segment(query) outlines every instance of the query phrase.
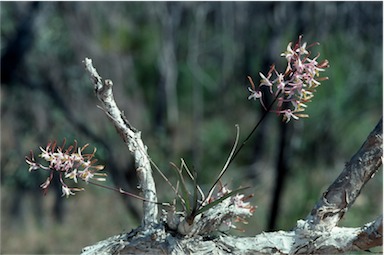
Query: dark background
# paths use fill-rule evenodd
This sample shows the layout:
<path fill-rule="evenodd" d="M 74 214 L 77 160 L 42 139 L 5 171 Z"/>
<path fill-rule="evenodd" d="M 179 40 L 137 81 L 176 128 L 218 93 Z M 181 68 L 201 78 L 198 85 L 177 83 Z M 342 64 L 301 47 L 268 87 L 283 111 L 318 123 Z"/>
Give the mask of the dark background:
<path fill-rule="evenodd" d="M 307 43 L 320 42 L 320 46 L 312 48 L 313 54 L 321 53 L 320 59 L 328 59 L 331 67 L 323 74 L 330 79 L 322 83 L 308 109 L 310 118 L 283 124 L 280 117 L 270 114 L 233 163 L 223 180 L 233 188 L 249 185 L 254 196 L 251 202 L 259 207 L 247 225 L 239 225 L 246 232 L 233 231 L 237 235 L 255 235 L 262 231 L 279 229 L 288 230 L 295 226 L 297 220 L 306 216 L 321 194 L 338 175 L 382 116 L 382 55 L 383 7 L 381 2 L 140 2 L 1 2 L 1 253 L 79 253 L 82 247 L 140 225 L 141 202 L 98 188 L 84 186 L 88 190 L 68 199 L 62 198 L 59 185 L 54 185 L 45 197 L 39 186 L 46 178 L 46 172 L 29 173 L 24 158 L 32 150 L 38 155 L 40 146 L 44 147 L 49 140 L 77 140 L 81 146 L 86 143 L 98 149 L 96 156 L 109 174 L 109 183 L 137 194 L 134 166 L 127 149 L 104 113 L 96 107 L 98 103 L 82 63 L 85 57 L 91 58 L 101 77 L 113 79 L 116 101 L 134 126 L 142 131 L 142 136 L 152 158 L 171 180 L 176 180 L 169 162 L 179 163 L 181 157 L 197 172 L 199 182 L 206 191 L 224 164 L 235 138 L 235 124 L 240 124 L 241 140 L 245 138 L 263 113 L 260 104 L 248 100 L 248 74 L 257 82 L 259 71 L 266 73 L 272 63 L 276 63 L 277 69 L 283 72 L 284 60 L 280 55 L 290 41 L 295 41 L 301 33 Z M 375 219 L 382 210 L 382 170 L 366 187 L 341 224 L 350 227 L 357 227 Z M 174 196 L 159 175 L 155 173 L 160 201 L 170 201 Z"/>

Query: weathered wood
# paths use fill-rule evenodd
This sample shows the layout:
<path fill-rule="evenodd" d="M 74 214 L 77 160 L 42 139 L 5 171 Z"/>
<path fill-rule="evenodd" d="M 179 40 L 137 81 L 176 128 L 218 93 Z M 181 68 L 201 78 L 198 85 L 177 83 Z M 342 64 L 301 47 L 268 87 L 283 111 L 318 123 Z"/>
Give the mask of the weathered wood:
<path fill-rule="evenodd" d="M 131 126 L 121 110 L 118 107 L 114 99 L 112 88 L 113 84 L 111 80 L 107 80 L 103 81 L 101 77 L 97 72 L 97 70 L 93 67 L 91 59 L 86 58 L 84 61 L 85 67 L 89 74 L 94 84 L 95 93 L 102 104 L 102 108 L 105 112 L 116 128 L 117 131 L 127 145 L 130 152 L 134 157 L 136 166 L 137 174 L 139 181 L 139 186 L 146 201 L 143 202 L 143 208 L 144 214 L 142 223 L 143 227 L 150 228 L 152 225 L 157 223 L 158 214 L 156 189 L 154 180 L 152 174 L 152 170 L 147 152 L 147 148 L 144 144 L 141 138 L 141 133 Z"/>

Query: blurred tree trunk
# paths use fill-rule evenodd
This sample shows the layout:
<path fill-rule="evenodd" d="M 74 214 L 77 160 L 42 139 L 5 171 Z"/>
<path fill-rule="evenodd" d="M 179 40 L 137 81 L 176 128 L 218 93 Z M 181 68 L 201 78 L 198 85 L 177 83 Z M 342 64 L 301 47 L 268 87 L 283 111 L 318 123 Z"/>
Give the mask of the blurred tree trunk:
<path fill-rule="evenodd" d="M 165 126 L 165 130 L 170 141 L 171 146 L 162 147 L 166 150 L 170 150 L 172 156 L 176 149 L 177 127 L 179 120 L 177 85 L 178 76 L 177 47 L 177 35 L 183 10 L 183 5 L 180 3 L 162 2 L 164 3 L 159 3 L 154 7 L 158 18 L 161 32 L 160 45 L 160 49 L 158 59 L 158 68 L 160 75 L 160 80 L 158 84 L 158 105 L 157 109 L 158 113 L 158 118 L 157 122 L 161 128 L 161 126 Z M 163 119 L 165 116 L 165 123 Z"/>
<path fill-rule="evenodd" d="M 288 124 L 281 124 L 279 127 L 279 138 L 278 147 L 277 162 L 275 170 L 275 177 L 274 188 L 270 210 L 267 229 L 268 231 L 272 231 L 276 229 L 277 222 L 279 215 L 282 198 L 285 185 L 290 169 L 291 164 L 289 154 L 291 150 L 291 135 L 292 129 Z M 298 18 L 295 18 L 296 23 L 293 28 L 296 30 L 293 34 L 298 35 L 302 35 L 305 31 L 304 21 L 301 19 L 302 15 L 299 15 Z M 303 11 L 302 8 L 302 3 L 298 2 L 299 3 L 295 3 L 295 10 L 299 13 Z M 274 30 L 274 34 L 277 36 L 283 34 L 282 31 Z M 295 40 L 292 38 L 292 42 Z"/>
<path fill-rule="evenodd" d="M 15 77 L 14 76 L 18 76 L 19 67 L 23 62 L 28 51 L 33 47 L 34 43 L 35 36 L 34 29 L 35 20 L 38 14 L 40 6 L 40 2 L 33 2 L 28 4 L 28 10 L 26 15 L 19 22 L 16 27 L 16 31 L 14 36 L 7 44 L 1 53 L 1 84 L 9 86 L 13 84 L 12 81 Z"/>
<path fill-rule="evenodd" d="M 203 69 L 200 65 L 199 61 L 202 57 L 202 49 L 201 45 L 203 44 L 203 29 L 206 25 L 207 14 L 211 9 L 211 3 L 206 3 L 201 5 L 197 5 L 193 17 L 194 22 L 192 22 L 189 31 L 189 39 L 187 61 L 188 68 L 192 74 L 195 82 L 192 87 L 193 121 L 192 138 L 192 156 L 195 169 L 202 169 L 202 153 L 201 128 L 203 120 L 204 108 L 204 100 L 203 96 L 204 78 L 205 74 Z"/>

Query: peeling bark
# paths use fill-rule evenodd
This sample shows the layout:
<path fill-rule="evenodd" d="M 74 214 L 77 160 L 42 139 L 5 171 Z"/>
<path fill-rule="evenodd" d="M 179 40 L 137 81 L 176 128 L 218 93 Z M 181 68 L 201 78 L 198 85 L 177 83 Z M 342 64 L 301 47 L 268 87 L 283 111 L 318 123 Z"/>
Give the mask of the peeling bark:
<path fill-rule="evenodd" d="M 383 131 L 382 126 L 382 118 L 375 128 L 370 134 L 360 149 L 345 166 L 344 170 L 328 189 L 325 191 L 320 199 L 307 217 L 307 221 L 311 223 L 314 228 L 319 228 L 331 230 L 339 221 L 358 197 L 363 187 L 374 175 L 382 164 L 383 149 L 382 151 L 383 138 L 382 135 Z"/>
<path fill-rule="evenodd" d="M 141 132 L 135 129 L 129 122 L 122 111 L 118 107 L 114 99 L 112 88 L 113 84 L 111 80 L 107 80 L 103 81 L 101 77 L 93 66 L 91 59 L 86 58 L 84 61 L 85 67 L 89 74 L 94 84 L 95 93 L 102 104 L 102 108 L 115 126 L 116 129 L 119 134 L 128 147 L 129 150 L 134 157 L 136 166 L 137 174 L 139 181 L 139 186 L 146 201 L 144 201 L 143 206 L 144 214 L 142 223 L 143 227 L 150 227 L 152 225 L 157 223 L 158 209 L 156 204 L 157 200 L 155 184 L 152 174 L 152 170 L 147 153 L 147 148 L 144 144 L 141 138 Z"/>
<path fill-rule="evenodd" d="M 253 237 L 218 236 L 209 238 L 199 237 L 186 238 L 168 233 L 163 229 L 159 225 L 151 235 L 140 235 L 138 230 L 134 230 L 130 233 L 115 236 L 83 249 L 82 254 L 86 255 L 93 254 L 154 254 L 158 253 L 163 254 L 341 254 L 346 252 L 366 250 L 370 248 L 382 245 L 382 215 L 375 221 L 371 222 L 360 228 L 350 228 L 334 227 L 331 232 L 313 231 L 308 229 L 304 221 L 298 221 L 298 228 L 294 231 L 279 231 L 266 233 L 264 232 Z"/>

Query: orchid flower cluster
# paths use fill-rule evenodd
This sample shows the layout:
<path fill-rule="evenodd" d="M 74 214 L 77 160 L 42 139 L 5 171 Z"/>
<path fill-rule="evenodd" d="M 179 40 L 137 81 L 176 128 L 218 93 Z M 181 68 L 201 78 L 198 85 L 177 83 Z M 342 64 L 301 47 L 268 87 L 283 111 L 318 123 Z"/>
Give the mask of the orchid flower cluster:
<path fill-rule="evenodd" d="M 87 183 L 91 180 L 102 181 L 106 181 L 105 174 L 97 172 L 104 169 L 104 165 L 95 165 L 98 159 L 91 159 L 95 156 L 96 149 L 90 154 L 82 154 L 84 150 L 88 147 L 88 144 L 77 148 L 77 143 L 75 140 L 74 145 L 70 145 L 64 152 L 65 139 L 61 147 L 56 147 L 56 142 L 49 142 L 45 149 L 40 147 L 41 152 L 40 157 L 49 163 L 48 167 L 36 162 L 32 151 L 30 157 L 26 157 L 26 162 L 29 166 L 29 172 L 41 169 L 51 172 L 49 176 L 44 183 L 39 186 L 44 190 L 45 195 L 54 177 L 58 176 L 62 188 L 63 196 L 69 197 L 71 195 L 75 195 L 75 191 L 83 191 L 85 188 L 80 188 L 70 187 L 65 183 L 64 178 L 71 179 L 76 183 L 81 179 Z"/>
<path fill-rule="evenodd" d="M 320 54 L 313 58 L 308 58 L 311 54 L 307 49 L 319 43 L 312 44 L 307 47 L 307 43 L 301 43 L 302 36 L 299 36 L 298 42 L 292 47 L 292 42 L 289 43 L 285 52 L 280 55 L 286 58 L 287 62 L 287 67 L 285 73 L 279 73 L 273 64 L 266 76 L 260 72 L 259 74 L 261 78 L 258 90 L 256 88 L 250 76 L 248 78 L 251 84 L 251 88 L 247 88 L 251 93 L 248 99 L 260 100 L 261 105 L 267 110 L 283 115 L 283 121 L 289 122 L 291 118 L 296 119 L 308 117 L 308 115 L 302 113 L 304 112 L 308 102 L 311 102 L 317 87 L 321 84 L 320 81 L 327 80 L 329 77 L 319 77 L 319 73 L 325 70 L 329 65 L 328 60 L 324 60 L 319 63 L 317 59 L 319 58 Z M 275 96 L 277 101 L 277 105 L 276 109 L 267 109 L 263 101 L 264 96 L 259 87 L 265 86 L 269 88 L 269 92 Z M 274 92 L 274 87 L 276 91 Z"/>

